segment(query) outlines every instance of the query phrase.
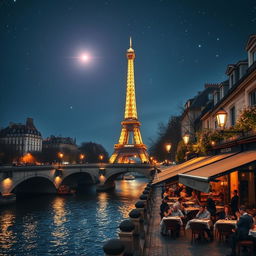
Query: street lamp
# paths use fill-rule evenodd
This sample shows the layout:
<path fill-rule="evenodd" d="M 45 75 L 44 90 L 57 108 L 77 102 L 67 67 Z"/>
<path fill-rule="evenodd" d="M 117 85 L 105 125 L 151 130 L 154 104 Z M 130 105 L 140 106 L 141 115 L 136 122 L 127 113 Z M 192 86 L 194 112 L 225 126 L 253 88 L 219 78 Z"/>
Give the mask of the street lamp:
<path fill-rule="evenodd" d="M 99 160 L 102 161 L 104 157 L 104 155 L 100 154 L 99 156 Z"/>
<path fill-rule="evenodd" d="M 59 162 L 59 166 L 62 162 L 62 158 L 63 160 L 64 154 L 61 152 L 59 152 L 58 154 Z"/>
<path fill-rule="evenodd" d="M 216 114 L 217 123 L 220 128 L 223 129 L 224 129 L 227 121 L 227 113 L 224 109 L 220 109 Z"/>
<path fill-rule="evenodd" d="M 79 159 L 80 157 L 80 163 L 82 163 L 85 157 L 85 155 L 84 154 L 80 154 Z"/>
<path fill-rule="evenodd" d="M 189 141 L 190 137 L 189 133 L 186 132 L 183 137 L 184 144 L 187 145 Z"/>
<path fill-rule="evenodd" d="M 165 148 L 167 152 L 167 155 L 170 153 L 172 145 L 171 143 L 166 143 Z M 168 165 L 168 161 L 167 159 L 167 163 Z"/>

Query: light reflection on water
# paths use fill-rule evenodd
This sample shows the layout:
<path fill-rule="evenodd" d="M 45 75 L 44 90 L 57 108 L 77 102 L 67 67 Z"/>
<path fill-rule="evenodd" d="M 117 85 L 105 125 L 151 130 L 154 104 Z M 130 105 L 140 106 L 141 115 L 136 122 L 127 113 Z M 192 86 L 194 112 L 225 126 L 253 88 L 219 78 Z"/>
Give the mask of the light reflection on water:
<path fill-rule="evenodd" d="M 85 195 L 69 196 L 42 196 L 35 198 L 28 198 L 19 200 L 15 205 L 0 208 L 0 256 L 11 255 L 15 256 L 34 255 L 103 255 L 102 246 L 104 241 L 118 236 L 118 226 L 123 219 L 127 218 L 130 211 L 134 206 L 145 186 L 145 180 L 141 180 L 121 181 L 116 181 L 116 190 L 109 192 L 105 192 L 95 193 L 95 187 L 91 187 Z"/>

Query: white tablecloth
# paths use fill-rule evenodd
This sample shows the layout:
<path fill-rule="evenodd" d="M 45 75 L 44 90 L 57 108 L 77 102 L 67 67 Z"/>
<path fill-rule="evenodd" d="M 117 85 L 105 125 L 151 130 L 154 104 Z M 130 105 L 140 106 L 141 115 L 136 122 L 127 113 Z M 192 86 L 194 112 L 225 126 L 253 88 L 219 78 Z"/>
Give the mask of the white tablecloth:
<path fill-rule="evenodd" d="M 222 224 L 233 225 L 234 227 L 235 228 L 236 228 L 237 220 L 227 220 L 221 219 L 217 221 L 214 225 L 214 229 L 216 229 L 216 227 L 218 224 Z"/>
<path fill-rule="evenodd" d="M 256 238 L 256 228 L 249 230 L 249 235 L 255 238 Z"/>
<path fill-rule="evenodd" d="M 180 217 L 176 216 L 170 216 L 166 217 L 163 217 L 161 222 L 164 222 L 166 220 L 175 220 L 181 224 L 179 225 L 183 225 L 183 223 Z"/>
<path fill-rule="evenodd" d="M 212 225 L 212 221 L 207 219 L 193 219 L 189 221 L 188 222 L 185 228 L 185 229 L 189 229 L 190 227 L 190 223 L 193 223 L 191 222 L 196 223 L 194 222 L 198 223 L 201 223 L 205 225 L 207 229 L 210 229 Z"/>

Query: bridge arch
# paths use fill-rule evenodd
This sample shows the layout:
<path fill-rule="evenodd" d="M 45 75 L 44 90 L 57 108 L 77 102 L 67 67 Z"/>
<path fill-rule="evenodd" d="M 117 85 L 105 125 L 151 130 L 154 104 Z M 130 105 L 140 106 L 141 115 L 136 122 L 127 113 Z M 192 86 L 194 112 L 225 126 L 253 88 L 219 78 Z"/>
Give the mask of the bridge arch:
<path fill-rule="evenodd" d="M 61 182 L 60 185 L 66 185 L 74 189 L 82 190 L 88 185 L 96 184 L 95 183 L 95 179 L 89 172 L 85 172 L 84 171 L 80 172 L 73 172 L 69 174 L 67 174 L 63 177 Z"/>
<path fill-rule="evenodd" d="M 48 193 L 46 194 L 55 193 L 57 191 L 55 183 L 53 182 L 51 178 L 46 175 L 41 175 L 39 176 L 33 176 L 25 177 L 13 183 L 13 185 L 9 188 L 10 192 L 17 194 L 28 194 L 32 193 L 35 194 Z"/>
<path fill-rule="evenodd" d="M 121 175 L 124 174 L 132 172 L 134 172 L 142 174 L 145 178 L 149 178 L 151 177 L 151 173 L 150 170 L 146 169 L 136 169 L 132 170 L 128 168 L 118 169 L 114 169 L 115 168 L 108 170 L 108 171 L 103 182 L 102 181 L 101 186 L 105 186 L 106 188 L 110 188 L 115 186 L 114 181 L 115 183 L 116 178 Z"/>

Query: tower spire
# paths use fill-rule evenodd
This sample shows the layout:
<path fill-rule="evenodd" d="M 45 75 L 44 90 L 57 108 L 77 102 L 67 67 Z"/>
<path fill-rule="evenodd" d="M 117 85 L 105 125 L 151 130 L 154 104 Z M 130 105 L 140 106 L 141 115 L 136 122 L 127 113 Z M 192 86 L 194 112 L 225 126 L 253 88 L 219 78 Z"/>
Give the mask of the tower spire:
<path fill-rule="evenodd" d="M 147 151 L 146 152 L 147 147 L 143 143 L 140 131 L 140 123 L 138 119 L 136 104 L 135 88 L 134 69 L 135 50 L 132 47 L 132 39 L 130 36 L 130 46 L 126 53 L 128 64 L 127 75 L 126 94 L 125 111 L 124 116 L 124 120 L 125 121 L 121 122 L 122 128 L 118 144 L 115 144 L 114 149 L 115 149 L 110 159 L 110 163 L 128 163 L 133 160 L 134 157 L 139 157 L 142 163 L 149 162 L 149 157 Z"/>

